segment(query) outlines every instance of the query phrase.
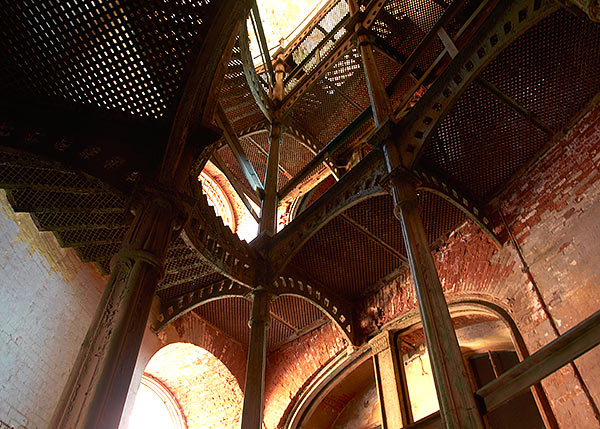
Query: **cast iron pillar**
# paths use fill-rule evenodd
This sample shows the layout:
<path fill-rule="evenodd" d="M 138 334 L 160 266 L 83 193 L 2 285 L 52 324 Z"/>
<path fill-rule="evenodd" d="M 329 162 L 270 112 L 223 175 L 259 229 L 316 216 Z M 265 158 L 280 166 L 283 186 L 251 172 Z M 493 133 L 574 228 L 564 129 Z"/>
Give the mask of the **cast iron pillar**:
<path fill-rule="evenodd" d="M 163 275 L 163 265 L 178 213 L 173 203 L 161 194 L 152 194 L 141 202 L 136 209 L 134 219 L 119 251 L 111 260 L 111 275 L 52 419 L 49 427 L 57 429 L 86 428 L 113 429 L 118 427 L 157 285 Z"/>
<path fill-rule="evenodd" d="M 274 120 L 271 125 L 270 136 L 269 135 L 270 145 L 265 178 L 264 192 L 265 193 L 261 208 L 261 217 L 259 227 L 259 233 L 265 233 L 270 236 L 274 235 L 277 231 L 276 227 L 277 223 L 277 211 L 278 199 L 277 192 L 279 164 L 280 150 L 280 146 L 282 135 L 282 127 L 280 122 Z"/>
<path fill-rule="evenodd" d="M 269 307 L 272 296 L 268 291 L 261 287 L 259 287 L 253 291 L 252 311 L 249 325 L 251 329 L 247 363 L 242 416 L 241 429 L 261 429 L 262 425 L 264 408 L 265 376 L 266 346 L 266 338 L 267 330 L 270 324 L 269 311 Z"/>
<path fill-rule="evenodd" d="M 403 236 L 415 289 L 427 347 L 429 355 L 440 408 L 440 413 L 446 428 L 459 429 L 484 428 L 468 377 L 442 288 L 430 249 L 419 211 L 419 205 L 415 189 L 408 177 L 392 173 L 391 177 L 395 207 L 395 214 L 401 221 Z"/>

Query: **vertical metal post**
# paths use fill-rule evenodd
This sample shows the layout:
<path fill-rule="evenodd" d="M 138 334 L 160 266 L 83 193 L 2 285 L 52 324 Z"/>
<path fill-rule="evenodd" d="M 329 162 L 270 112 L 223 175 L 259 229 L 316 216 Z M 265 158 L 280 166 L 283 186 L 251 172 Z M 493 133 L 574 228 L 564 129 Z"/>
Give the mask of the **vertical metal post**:
<path fill-rule="evenodd" d="M 372 108 L 375 126 L 378 127 L 391 117 L 392 111 L 391 104 L 377 66 L 373 49 L 371 43 L 369 32 L 363 27 L 361 23 L 358 23 L 356 28 L 359 50 L 360 52 Z"/>
<path fill-rule="evenodd" d="M 484 427 L 469 380 L 435 265 L 430 251 L 427 237 L 420 216 L 417 197 L 414 187 L 408 178 L 392 173 L 393 194 L 395 205 L 395 214 L 401 221 L 404 240 L 408 255 L 411 274 L 416 291 L 417 299 L 440 407 L 440 412 L 446 428 L 464 429 Z"/>
<path fill-rule="evenodd" d="M 259 287 L 253 291 L 252 312 L 249 324 L 251 329 L 247 363 L 242 416 L 241 429 L 261 429 L 264 409 L 265 373 L 266 347 L 266 336 L 267 330 L 270 324 L 269 311 L 269 306 L 272 296 L 263 287 Z"/>
<path fill-rule="evenodd" d="M 282 131 L 281 123 L 277 121 L 273 121 L 271 125 L 270 137 L 270 146 L 265 177 L 265 183 L 264 188 L 265 194 L 261 208 L 261 217 L 259 227 L 259 233 L 265 233 L 272 236 L 276 233 L 277 217 L 277 210 L 278 200 L 277 193 L 279 166 L 280 144 L 281 143 Z"/>
<path fill-rule="evenodd" d="M 165 256 L 176 219 L 176 210 L 171 202 L 159 196 L 144 200 L 138 208 L 120 251 L 113 257 L 111 275 L 97 310 L 50 424 L 50 428 L 117 428 L 119 424 L 157 284 L 162 277 Z"/>
<path fill-rule="evenodd" d="M 370 342 L 373 359 L 377 389 L 381 411 L 383 429 L 395 429 L 407 426 L 413 421 L 412 412 L 410 405 L 404 368 L 400 351 L 393 340 L 393 333 L 386 331 L 373 338 Z"/>

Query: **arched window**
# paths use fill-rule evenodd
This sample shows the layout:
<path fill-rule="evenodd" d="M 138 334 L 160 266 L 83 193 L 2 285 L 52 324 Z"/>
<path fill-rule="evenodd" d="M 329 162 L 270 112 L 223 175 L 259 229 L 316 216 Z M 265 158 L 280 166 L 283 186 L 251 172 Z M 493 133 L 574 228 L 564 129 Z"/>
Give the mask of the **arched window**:
<path fill-rule="evenodd" d="M 154 427 L 164 429 L 187 429 L 187 425 L 179 404 L 169 389 L 158 380 L 148 374 L 144 374 L 140 385 L 129 421 L 129 429 L 146 429 Z"/>

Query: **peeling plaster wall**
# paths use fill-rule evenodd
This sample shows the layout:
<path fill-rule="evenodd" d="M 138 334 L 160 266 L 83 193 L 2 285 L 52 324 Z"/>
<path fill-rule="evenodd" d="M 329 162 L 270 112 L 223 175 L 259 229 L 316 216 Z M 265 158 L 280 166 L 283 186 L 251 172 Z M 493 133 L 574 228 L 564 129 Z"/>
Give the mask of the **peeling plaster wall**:
<path fill-rule="evenodd" d="M 51 233 L 39 233 L 28 214 L 14 214 L 7 201 L 5 193 L 1 190 L 0 201 L 2 208 L 0 214 L 0 301 L 2 305 L 0 316 L 0 420 L 14 427 L 39 428 L 47 427 L 98 302 L 106 281 L 91 264 L 82 264 L 71 249 L 61 249 Z"/>

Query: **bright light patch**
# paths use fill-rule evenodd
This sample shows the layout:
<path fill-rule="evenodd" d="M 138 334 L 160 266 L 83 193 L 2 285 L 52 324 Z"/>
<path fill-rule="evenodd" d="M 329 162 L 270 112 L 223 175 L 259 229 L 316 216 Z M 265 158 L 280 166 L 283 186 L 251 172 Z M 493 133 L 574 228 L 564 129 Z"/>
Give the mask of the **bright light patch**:
<path fill-rule="evenodd" d="M 129 421 L 128 429 L 181 429 L 185 428 L 182 416 L 176 401 L 168 390 L 158 382 L 148 376 L 143 376 L 141 384 L 137 394 L 132 412 Z"/>
<path fill-rule="evenodd" d="M 266 40 L 271 53 L 279 46 L 280 39 L 285 39 L 286 42 L 290 41 L 304 26 L 324 4 L 326 0 L 257 0 L 257 3 Z M 248 28 L 250 40 L 250 47 L 252 55 L 255 59 L 255 64 L 263 63 L 260 59 L 260 53 L 257 40 L 253 29 L 251 20 L 248 20 Z"/>

